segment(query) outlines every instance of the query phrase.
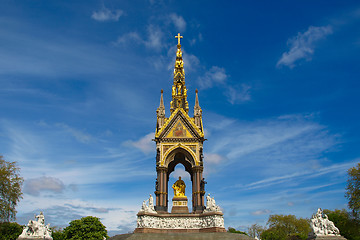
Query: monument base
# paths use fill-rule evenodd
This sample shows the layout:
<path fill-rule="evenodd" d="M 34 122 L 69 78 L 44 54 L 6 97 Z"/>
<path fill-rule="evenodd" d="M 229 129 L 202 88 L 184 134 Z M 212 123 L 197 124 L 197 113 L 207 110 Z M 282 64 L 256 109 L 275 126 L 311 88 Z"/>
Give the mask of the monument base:
<path fill-rule="evenodd" d="M 183 239 L 190 240 L 245 240 L 255 240 L 255 239 L 243 234 L 224 232 L 214 232 L 212 233 L 143 233 L 123 234 L 114 236 L 109 239 L 110 240 L 155 240 L 153 239 L 160 240 L 185 240 Z"/>
<path fill-rule="evenodd" d="M 171 212 L 172 213 L 174 214 L 179 213 L 189 213 L 187 197 L 185 196 L 183 197 L 175 197 L 172 199 L 173 205 Z"/>
<path fill-rule="evenodd" d="M 345 240 L 347 239 L 342 236 L 330 235 L 325 235 L 323 236 L 309 236 L 307 240 Z"/>
<path fill-rule="evenodd" d="M 198 214 L 191 213 L 183 214 L 178 214 L 168 213 L 164 214 L 160 213 L 151 213 L 139 212 L 137 215 L 137 227 L 134 232 L 137 233 L 193 233 L 208 232 L 206 233 L 215 232 L 225 232 L 223 214 L 220 212 L 209 212 Z"/>

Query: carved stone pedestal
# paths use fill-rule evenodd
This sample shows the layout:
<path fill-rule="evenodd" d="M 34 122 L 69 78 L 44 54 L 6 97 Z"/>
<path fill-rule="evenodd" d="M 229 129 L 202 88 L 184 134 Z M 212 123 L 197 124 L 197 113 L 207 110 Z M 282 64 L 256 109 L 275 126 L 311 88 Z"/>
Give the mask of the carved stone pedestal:
<path fill-rule="evenodd" d="M 177 213 L 189 213 L 187 197 L 185 196 L 183 197 L 175 197 L 172 199 L 173 205 L 171 212 L 172 213 L 176 214 Z"/>
<path fill-rule="evenodd" d="M 210 232 L 225 232 L 223 214 L 220 212 L 210 212 L 198 214 L 191 213 L 185 214 L 169 214 L 149 213 L 139 212 L 137 215 L 137 227 L 134 232 L 137 233 L 187 233 Z"/>

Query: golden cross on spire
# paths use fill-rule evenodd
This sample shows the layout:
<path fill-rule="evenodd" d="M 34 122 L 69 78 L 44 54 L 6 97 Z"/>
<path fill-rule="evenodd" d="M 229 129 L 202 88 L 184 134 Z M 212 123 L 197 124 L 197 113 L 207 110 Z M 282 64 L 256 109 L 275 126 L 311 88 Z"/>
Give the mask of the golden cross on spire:
<path fill-rule="evenodd" d="M 178 45 L 182 45 L 180 43 L 180 39 L 184 37 L 179 35 L 181 34 L 179 32 L 177 36 L 174 37 L 178 39 Z"/>

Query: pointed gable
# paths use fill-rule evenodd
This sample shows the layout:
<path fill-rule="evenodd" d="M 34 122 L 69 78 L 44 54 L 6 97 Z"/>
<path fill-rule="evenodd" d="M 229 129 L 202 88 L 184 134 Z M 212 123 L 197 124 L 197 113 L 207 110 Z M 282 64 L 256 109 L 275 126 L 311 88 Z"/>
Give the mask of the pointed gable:
<path fill-rule="evenodd" d="M 204 136 L 202 132 L 195 124 L 193 119 L 189 117 L 187 113 L 182 109 L 178 107 L 171 115 L 166 121 L 160 130 L 156 133 L 155 137 L 158 138 L 203 138 Z"/>

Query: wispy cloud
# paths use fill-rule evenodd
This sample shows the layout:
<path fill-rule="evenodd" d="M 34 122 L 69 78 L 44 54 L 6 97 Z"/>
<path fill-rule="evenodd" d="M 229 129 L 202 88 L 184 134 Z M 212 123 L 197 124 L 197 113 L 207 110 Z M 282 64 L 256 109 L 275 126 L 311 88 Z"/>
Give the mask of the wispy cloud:
<path fill-rule="evenodd" d="M 228 76 L 226 73 L 225 69 L 217 66 L 212 66 L 204 75 L 204 76 L 198 78 L 198 83 L 201 89 L 204 89 L 213 87 L 213 85 L 218 84 L 224 84 Z"/>
<path fill-rule="evenodd" d="M 319 40 L 324 39 L 328 35 L 332 34 L 332 26 L 324 26 L 320 27 L 310 26 L 307 31 L 302 33 L 300 31 L 297 36 L 292 38 L 288 40 L 287 44 L 291 49 L 288 51 L 283 53 L 281 59 L 277 62 L 276 66 L 278 67 L 285 66 L 293 68 L 299 60 L 304 59 L 310 61 L 314 53 L 315 45 Z"/>
<path fill-rule="evenodd" d="M 135 43 L 140 44 L 145 42 L 143 40 L 137 32 L 130 32 L 118 37 L 118 39 L 114 42 L 112 43 L 115 45 L 126 45 L 130 43 Z"/>
<path fill-rule="evenodd" d="M 320 176 L 332 173 L 341 172 L 346 172 L 346 170 L 350 168 L 353 164 L 352 162 L 347 162 L 349 163 L 340 164 L 336 164 L 316 170 L 311 169 L 309 170 L 303 170 L 294 173 L 281 176 L 273 177 L 265 179 L 245 185 L 244 188 L 248 189 L 267 188 L 270 186 L 283 183 L 285 182 L 289 182 L 291 180 L 297 179 L 298 182 L 301 178 L 303 182 L 303 180 L 312 178 L 316 178 Z M 306 190 L 315 189 L 316 189 L 327 186 L 329 186 L 332 184 L 326 184 L 328 185 L 314 186 Z"/>
<path fill-rule="evenodd" d="M 261 209 L 263 210 L 258 210 L 251 213 L 253 215 L 263 215 L 271 213 L 272 212 L 268 209 Z"/>
<path fill-rule="evenodd" d="M 63 128 L 64 130 L 68 132 L 80 142 L 83 143 L 88 143 L 93 139 L 92 136 L 77 129 L 71 127 L 66 124 L 62 123 L 57 123 L 56 126 L 59 127 Z"/>
<path fill-rule="evenodd" d="M 250 91 L 251 87 L 250 86 L 246 84 L 242 84 L 241 86 L 237 87 L 228 86 L 226 91 L 225 94 L 227 97 L 228 101 L 232 104 L 240 103 L 248 101 L 251 99 Z"/>
<path fill-rule="evenodd" d="M 148 154 L 154 151 L 154 143 L 152 140 L 154 137 L 154 133 L 150 133 L 141 138 L 137 141 L 127 140 L 129 141 L 124 142 L 124 145 L 127 146 L 134 147 L 142 151 L 143 153 Z"/>
<path fill-rule="evenodd" d="M 320 165 L 324 161 L 323 154 L 331 149 L 336 150 L 335 146 L 339 143 L 339 136 L 329 133 L 325 126 L 323 126 L 312 119 L 307 119 L 307 113 L 301 119 L 298 114 L 291 117 L 287 114 L 286 118 L 280 117 L 269 119 L 265 119 L 254 122 L 241 122 L 215 115 L 210 118 L 211 120 L 208 127 L 213 139 L 209 148 L 211 151 L 206 153 L 224 155 L 227 159 L 224 165 L 234 165 L 235 168 L 240 161 L 243 167 L 258 165 L 267 167 L 263 169 L 263 174 L 275 177 L 284 178 L 282 173 L 279 177 L 278 172 L 284 169 L 290 174 L 296 174 L 298 167 L 305 164 L 308 166 L 314 164 L 314 160 L 317 159 L 316 165 Z"/>
<path fill-rule="evenodd" d="M 186 22 L 183 17 L 178 15 L 174 13 L 173 13 L 169 15 L 169 17 L 171 21 L 174 25 L 178 31 L 183 32 L 186 30 Z"/>
<path fill-rule="evenodd" d="M 103 8 L 97 11 L 94 11 L 91 17 L 95 20 L 98 21 L 102 22 L 107 21 L 118 21 L 120 17 L 124 15 L 124 11 L 119 9 L 113 10 L 111 10 L 105 7 L 103 7 Z"/>
<path fill-rule="evenodd" d="M 152 49 L 159 50 L 163 47 L 163 42 L 162 44 L 163 37 L 163 33 L 160 27 L 156 25 L 150 24 L 147 28 L 148 38 L 146 42 L 145 40 L 145 46 Z"/>
<path fill-rule="evenodd" d="M 205 89 L 215 87 L 222 88 L 224 94 L 227 98 L 228 102 L 232 104 L 236 104 L 245 102 L 251 99 L 250 91 L 251 87 L 247 84 L 243 84 L 235 86 L 229 84 L 228 82 L 229 76 L 226 72 L 225 68 L 220 67 L 216 66 L 212 66 L 203 76 L 198 77 L 198 84 L 201 89 Z"/>
<path fill-rule="evenodd" d="M 218 164 L 225 160 L 226 159 L 222 156 L 218 154 L 212 153 L 214 154 L 208 153 L 210 154 L 205 154 L 204 157 L 208 163 L 214 164 Z"/>

